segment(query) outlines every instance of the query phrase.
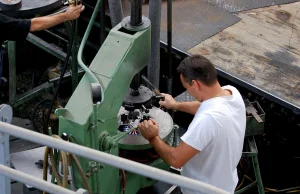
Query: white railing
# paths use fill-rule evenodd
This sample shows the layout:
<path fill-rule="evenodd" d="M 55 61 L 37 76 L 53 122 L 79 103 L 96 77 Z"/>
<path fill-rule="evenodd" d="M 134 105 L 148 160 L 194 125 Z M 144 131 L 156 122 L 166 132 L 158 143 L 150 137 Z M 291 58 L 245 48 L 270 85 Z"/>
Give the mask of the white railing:
<path fill-rule="evenodd" d="M 49 193 L 62 194 L 88 194 L 88 192 L 86 190 L 80 189 L 76 192 L 72 191 L 67 189 L 45 181 L 41 179 L 36 178 L 27 174 L 21 172 L 10 168 L 3 165 L 0 165 L 0 174 L 1 174 L 14 180 L 20 182 L 27 184 L 34 187 L 35 188 L 39 188 L 39 189 Z"/>
<path fill-rule="evenodd" d="M 150 178 L 185 188 L 203 193 L 212 194 L 229 194 L 229 193 L 214 186 L 182 176 L 152 167 L 112 155 L 82 146 L 72 143 L 53 138 L 52 137 L 35 132 L 19 127 L 11 125 L 6 123 L 0 122 L 0 160 L 0 164 L 7 165 L 7 163 L 1 163 L 1 157 L 7 157 L 7 151 L 5 152 L 7 148 L 1 149 L 1 144 L 3 147 L 7 146 L 7 142 L 1 141 L 1 137 L 9 136 L 5 134 L 7 134 L 27 140 L 33 142 L 53 148 L 65 151 L 86 158 L 111 166 L 118 168 Z M 49 189 L 55 189 L 51 186 L 45 181 L 41 181 L 35 182 L 38 180 L 31 178 L 33 177 L 26 176 L 22 173 L 17 173 L 12 171 L 8 171 L 5 167 L 1 166 L 0 169 L 0 174 L 7 176 L 15 180 L 34 186 L 39 189 L 43 190 L 47 187 Z M 53 190 L 47 190 L 48 192 L 53 193 L 67 193 L 67 191 L 57 192 Z M 4 189 L 11 186 L 3 186 L 0 175 L 0 193 L 1 191 L 1 184 Z M 71 191 L 67 194 L 75 193 Z M 82 189 L 81 191 L 76 191 L 83 193 Z M 58 190 L 57 186 L 54 188 Z M 22 178 L 18 177 L 22 175 Z M 9 182 L 10 185 L 10 181 L 5 181 Z"/>

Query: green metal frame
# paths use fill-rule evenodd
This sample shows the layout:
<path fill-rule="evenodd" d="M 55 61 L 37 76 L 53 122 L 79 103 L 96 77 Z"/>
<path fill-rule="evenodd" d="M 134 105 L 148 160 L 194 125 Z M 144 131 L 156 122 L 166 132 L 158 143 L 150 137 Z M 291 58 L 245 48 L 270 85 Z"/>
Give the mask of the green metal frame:
<path fill-rule="evenodd" d="M 119 137 L 117 129 L 117 116 L 125 96 L 128 91 L 131 82 L 134 76 L 139 72 L 149 63 L 150 57 L 150 47 L 151 43 L 150 38 L 150 26 L 146 29 L 142 31 L 128 33 L 124 32 L 123 27 L 119 24 L 111 30 L 105 41 L 97 54 L 89 68 L 96 77 L 102 88 L 103 101 L 98 104 L 93 104 L 92 100 L 91 83 L 88 75 L 84 75 L 65 108 L 56 110 L 56 113 L 59 117 L 59 134 L 66 133 L 73 136 L 71 138 L 79 144 L 118 156 L 118 145 L 116 141 Z M 122 193 L 121 186 L 121 177 L 120 170 L 118 169 L 81 158 L 79 158 L 80 162 L 85 173 L 89 173 L 91 175 L 88 180 L 90 186 L 95 194 L 115 194 Z M 126 194 L 136 193 L 141 188 L 152 185 L 155 181 L 130 173 L 126 173 Z M 166 170 L 170 167 L 160 159 L 148 164 L 149 165 Z M 76 187 L 84 187 L 78 171 L 74 168 L 74 176 Z"/>
<path fill-rule="evenodd" d="M 245 157 L 251 157 L 254 172 L 256 180 L 252 183 L 241 189 L 235 192 L 235 194 L 239 194 L 244 192 L 252 188 L 253 187 L 257 186 L 258 192 L 259 194 L 263 194 L 265 193 L 264 190 L 262 179 L 261 177 L 259 165 L 257 155 L 258 157 L 258 152 L 254 137 L 255 136 L 249 136 L 251 137 L 247 137 L 246 140 L 249 146 L 249 152 L 243 152 L 242 156 Z"/>
<path fill-rule="evenodd" d="M 8 41 L 8 51 L 9 69 L 9 99 L 10 103 L 14 103 L 16 98 L 16 42 L 14 41 Z"/>

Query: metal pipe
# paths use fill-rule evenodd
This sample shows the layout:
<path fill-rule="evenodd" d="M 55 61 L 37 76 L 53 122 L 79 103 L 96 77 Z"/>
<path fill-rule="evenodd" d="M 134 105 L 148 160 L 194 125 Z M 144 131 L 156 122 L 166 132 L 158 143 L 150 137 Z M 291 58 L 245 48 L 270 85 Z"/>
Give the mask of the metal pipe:
<path fill-rule="evenodd" d="M 68 44 L 69 42 L 69 41 L 58 35 L 48 30 L 43 30 L 46 32 L 56 38 L 62 41 L 63 41 L 63 42 Z"/>
<path fill-rule="evenodd" d="M 99 83 L 99 81 L 98 79 L 93 73 L 84 63 L 82 60 L 82 56 L 83 50 L 89 35 L 94 24 L 97 14 L 98 11 L 100 7 L 101 3 L 102 0 L 98 0 L 96 4 L 95 8 L 89 23 L 86 31 L 84 35 L 81 43 L 79 48 L 77 57 L 78 63 L 86 73 L 87 76 L 91 83 Z"/>
<path fill-rule="evenodd" d="M 168 93 L 171 94 L 172 94 L 172 89 L 173 75 L 172 58 L 172 0 L 168 0 L 167 3 L 167 41 L 168 45 L 167 49 L 168 57 L 168 84 L 167 89 L 168 87 Z"/>
<path fill-rule="evenodd" d="M 109 5 L 109 14 L 111 19 L 111 23 L 112 27 L 114 27 L 122 21 L 123 17 L 123 12 L 121 4 L 121 0 L 110 0 L 108 1 Z"/>
<path fill-rule="evenodd" d="M 75 24 L 74 36 L 72 52 L 72 61 L 71 65 L 72 79 L 72 91 L 74 92 L 77 87 L 79 79 L 78 74 L 78 62 L 76 57 L 78 53 L 79 45 L 78 28 L 78 20 L 75 20 L 73 23 L 74 26 Z M 72 38 L 68 39 L 71 40 L 71 39 Z"/>
<path fill-rule="evenodd" d="M 168 189 L 164 194 L 171 194 L 177 187 L 178 186 L 174 185 Z"/>
<path fill-rule="evenodd" d="M 106 24 L 105 17 L 106 17 L 105 10 L 105 2 L 104 0 L 101 2 L 100 13 L 100 26 L 101 24 L 100 33 L 100 45 L 101 47 L 104 42 L 106 38 L 106 34 L 105 29 Z"/>
<path fill-rule="evenodd" d="M 130 24 L 134 26 L 138 26 L 142 24 L 143 23 L 142 20 L 142 0 L 131 0 L 131 9 Z"/>
<path fill-rule="evenodd" d="M 30 185 L 41 190 L 45 191 L 49 193 L 69 194 L 77 194 L 75 192 L 67 189 L 45 181 L 41 179 L 35 178 L 35 177 L 19 171 L 13 169 L 5 166 L 4 165 L 0 165 L 0 174 L 22 183 Z"/>
<path fill-rule="evenodd" d="M 225 191 L 214 186 L 182 176 L 178 175 L 159 169 L 139 163 L 122 158 L 106 153 L 68 142 L 56 139 L 52 137 L 35 132 L 19 127 L 12 125 L 6 123 L 0 122 L 0 132 L 9 134 L 13 136 L 17 137 L 43 145 L 53 148 L 65 151 L 86 158 L 111 166 L 121 169 L 147 177 L 174 185 L 177 185 L 181 187 L 200 192 L 212 194 L 230 194 Z M 16 177 L 13 178 L 16 180 Z"/>
<path fill-rule="evenodd" d="M 151 54 L 150 63 L 147 68 L 148 70 L 148 76 L 147 76 L 150 82 L 157 88 L 159 88 L 160 74 L 160 34 L 161 14 L 161 0 L 150 0 L 149 3 L 149 18 L 151 22 Z"/>
<path fill-rule="evenodd" d="M 89 20 L 91 19 L 85 16 L 80 16 L 80 19 L 82 19 L 87 22 L 91 21 Z M 100 23 L 95 21 L 93 26 L 98 27 L 96 28 L 101 28 L 101 27 Z M 110 32 L 111 28 L 107 27 L 105 27 L 105 31 L 108 32 Z"/>

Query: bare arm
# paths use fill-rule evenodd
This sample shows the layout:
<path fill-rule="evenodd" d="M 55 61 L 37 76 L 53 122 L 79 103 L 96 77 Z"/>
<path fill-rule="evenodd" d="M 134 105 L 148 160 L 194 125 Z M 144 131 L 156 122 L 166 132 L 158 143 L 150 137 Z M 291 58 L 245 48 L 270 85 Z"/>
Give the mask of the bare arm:
<path fill-rule="evenodd" d="M 152 146 L 163 160 L 170 165 L 176 168 L 180 168 L 196 154 L 200 151 L 197 150 L 182 141 L 176 148 L 172 147 L 167 144 L 158 136 L 157 136 L 151 140 L 150 139 L 150 143 Z"/>
<path fill-rule="evenodd" d="M 80 5 L 76 6 L 69 6 L 66 12 L 55 15 L 49 16 L 39 17 L 31 19 L 31 23 L 30 32 L 38 31 L 50 28 L 54 26 L 69 20 L 73 20 L 78 18 L 79 17 L 81 12 L 83 11 L 85 7 L 83 5 Z"/>
<path fill-rule="evenodd" d="M 167 108 L 168 109 L 172 109 L 178 111 L 185 112 L 190 114 L 195 115 L 195 114 L 200 106 L 201 103 L 198 101 L 181 102 L 177 102 L 171 95 L 162 93 L 162 96 L 166 97 L 164 101 L 160 101 L 159 104 L 163 107 Z"/>
<path fill-rule="evenodd" d="M 196 154 L 200 151 L 194 148 L 183 142 L 179 143 L 181 144 L 175 148 L 170 146 L 163 141 L 158 135 L 158 129 L 159 127 L 157 123 L 153 120 L 149 120 L 147 121 L 142 122 L 144 123 L 140 123 L 139 128 L 141 133 L 150 143 L 157 152 L 160 157 L 167 163 L 172 166 L 176 168 L 180 168 L 181 167 Z"/>

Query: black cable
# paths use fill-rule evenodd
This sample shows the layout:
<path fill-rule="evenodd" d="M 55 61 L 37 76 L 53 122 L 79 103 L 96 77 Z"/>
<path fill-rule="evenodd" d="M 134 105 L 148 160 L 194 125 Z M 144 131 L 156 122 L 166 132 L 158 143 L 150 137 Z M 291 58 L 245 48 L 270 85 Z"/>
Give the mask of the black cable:
<path fill-rule="evenodd" d="M 49 109 L 47 113 L 46 122 L 44 124 L 43 130 L 43 134 L 49 135 L 48 134 L 48 125 L 50 118 L 51 113 L 54 105 L 54 103 L 58 95 L 63 78 L 67 68 L 68 64 L 72 49 L 73 45 L 73 43 L 75 36 L 75 29 L 77 25 L 77 21 L 76 20 L 72 22 L 72 28 L 71 35 L 70 44 L 68 49 L 67 54 L 65 61 L 64 68 L 63 66 L 63 71 L 61 72 L 59 81 L 57 87 L 56 91 L 52 99 Z"/>

